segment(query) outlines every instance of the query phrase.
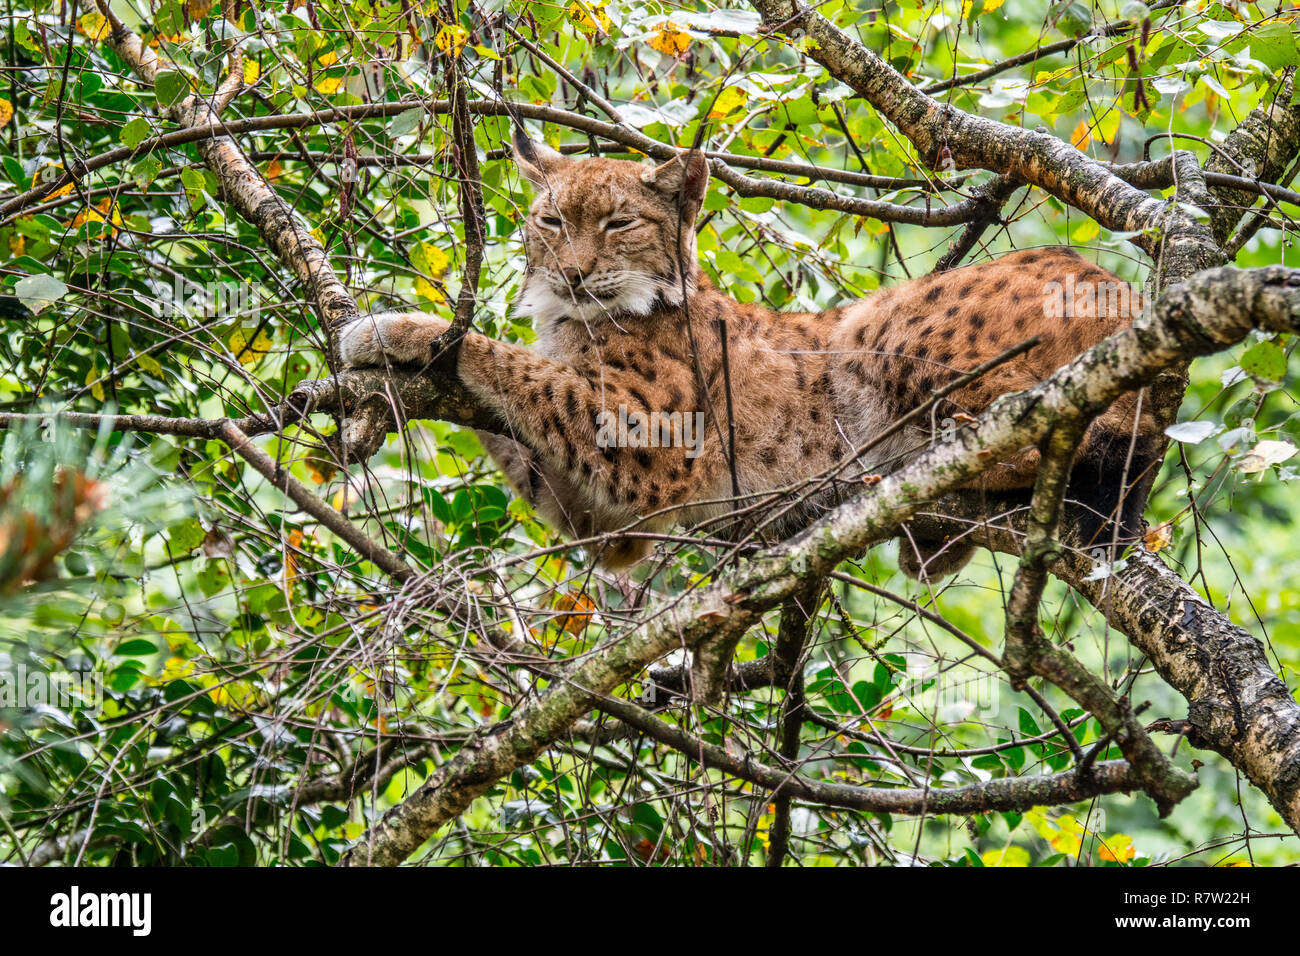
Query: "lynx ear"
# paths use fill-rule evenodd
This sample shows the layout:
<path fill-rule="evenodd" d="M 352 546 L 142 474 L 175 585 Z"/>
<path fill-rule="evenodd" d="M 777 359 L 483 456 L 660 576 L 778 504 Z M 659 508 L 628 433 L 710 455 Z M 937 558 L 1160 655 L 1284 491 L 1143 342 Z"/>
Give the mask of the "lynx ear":
<path fill-rule="evenodd" d="M 544 187 L 548 176 L 555 173 L 571 160 L 544 144 L 530 140 L 517 126 L 512 135 L 512 142 L 515 159 L 521 174 L 535 186 Z"/>
<path fill-rule="evenodd" d="M 670 197 L 679 197 L 686 206 L 702 204 L 707 189 L 709 174 L 708 161 L 700 150 L 692 149 L 642 174 L 642 181 L 664 195 Z"/>

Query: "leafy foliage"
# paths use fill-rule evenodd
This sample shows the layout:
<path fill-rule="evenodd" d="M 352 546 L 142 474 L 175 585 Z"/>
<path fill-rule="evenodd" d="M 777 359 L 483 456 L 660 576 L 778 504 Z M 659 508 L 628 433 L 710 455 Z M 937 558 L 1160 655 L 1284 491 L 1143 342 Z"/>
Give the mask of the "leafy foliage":
<path fill-rule="evenodd" d="M 364 466 L 330 474 L 316 422 L 290 428 L 265 446 L 282 466 L 422 570 L 422 587 L 410 593 L 360 559 L 216 440 L 104 430 L 89 444 L 62 427 L 6 430 L 0 467 L 0 671 L 92 675 L 98 698 L 0 702 L 0 855 L 131 864 L 331 864 L 376 819 L 474 736 L 547 686 L 543 664 L 601 652 L 651 595 L 673 595 L 707 580 L 719 556 L 704 540 L 663 542 L 652 572 L 630 582 L 600 573 L 511 496 L 472 432 L 436 422 L 416 424 Z M 615 104 L 624 124 L 674 146 L 696 141 L 751 160 L 787 160 L 905 180 L 890 190 L 830 184 L 832 189 L 913 206 L 941 205 L 970 194 L 984 174 L 930 172 L 870 108 L 793 45 L 765 34 L 751 9 L 604 0 L 525 5 L 316 0 L 301 7 L 174 0 L 112 5 L 168 65 L 153 88 L 138 83 L 108 46 L 105 18 L 44 0 L 16 0 L 3 16 L 7 65 L 0 90 L 0 204 L 120 147 L 130 151 L 0 221 L 1 405 L 10 412 L 56 410 L 217 420 L 271 409 L 301 381 L 326 375 L 324 335 L 303 293 L 250 225 L 230 212 L 193 142 L 161 145 L 163 108 L 192 92 L 214 94 L 238 39 L 244 87 L 223 116 L 267 120 L 237 137 L 270 184 L 307 222 L 363 308 L 417 307 L 451 318 L 467 242 L 456 199 L 449 117 L 425 106 L 446 96 L 446 60 L 457 57 L 475 100 L 545 104 L 598 116 L 585 85 Z M 1218 3 L 1160 13 L 1137 3 L 1054 3 L 1044 17 L 998 0 L 883 4 L 834 1 L 818 6 L 922 88 L 969 75 L 1024 51 L 1077 38 L 1072 48 L 935 93 L 954 106 L 1029 128 L 1042 126 L 1096 158 L 1125 162 L 1165 150 L 1171 130 L 1212 148 L 1249 110 L 1278 96 L 1296 58 L 1297 11 Z M 1074 759 L 1046 714 L 957 639 L 911 609 L 839 581 L 813 627 L 799 772 L 817 779 L 879 786 L 951 785 L 1064 770 Z M 1290 338 L 1257 336 L 1244 348 L 1196 365 L 1180 428 L 1149 511 L 1159 542 L 1215 604 L 1264 636 L 1285 677 L 1300 663 L 1294 485 L 1300 429 Z M 490 791 L 421 851 L 427 862 L 514 865 L 585 861 L 716 865 L 763 861 L 776 812 L 767 792 L 639 735 L 609 738 L 595 719 Z M 1202 787 L 1163 822 L 1142 798 L 1110 797 L 1080 806 L 921 821 L 797 804 L 790 852 L 804 864 L 913 862 L 955 866 L 1295 862 L 1299 849 L 1273 810 L 1218 757 L 1197 752 Z M 705 270 L 739 300 L 817 310 L 931 268 L 950 236 L 733 192 L 715 179 L 706 199 L 698 243 Z M 520 227 L 527 194 L 507 154 L 508 118 L 476 115 L 488 241 L 475 324 L 490 336 L 528 343 L 534 330 L 507 310 L 524 274 Z M 1009 562 L 987 555 L 939 593 L 911 588 L 882 549 L 843 569 L 848 577 L 916 599 L 988 649 L 1000 646 Z M 1186 709 L 1095 612 L 1060 587 L 1044 601 L 1043 628 L 1161 717 Z M 979 253 L 1068 241 L 1135 282 L 1142 271 L 1126 240 L 1052 198 L 1031 190 L 1014 201 Z M 675 706 L 662 714 L 710 742 L 768 756 L 778 747 L 782 692 L 734 696 L 721 712 Z M 1280 203 L 1238 264 L 1295 263 L 1293 207 Z M 1044 689 L 1083 750 L 1101 741 L 1100 724 Z M 533 130 L 556 146 L 637 155 L 555 124 Z M 54 544 L 22 563 L 5 549 L 31 521 Z M 529 641 L 532 660 L 506 659 L 483 637 L 491 625 Z M 772 653 L 776 619 L 740 645 L 742 662 Z M 354 117 L 278 123 L 275 118 L 347 107 Z M 431 593 L 473 609 L 469 619 L 448 618 Z M 103 491 L 59 509 L 74 481 Z"/>

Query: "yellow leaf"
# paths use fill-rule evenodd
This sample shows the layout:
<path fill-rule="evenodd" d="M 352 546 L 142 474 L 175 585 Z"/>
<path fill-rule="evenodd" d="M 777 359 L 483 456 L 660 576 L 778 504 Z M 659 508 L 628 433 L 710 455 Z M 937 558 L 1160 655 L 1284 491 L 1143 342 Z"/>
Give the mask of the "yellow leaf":
<path fill-rule="evenodd" d="M 176 656 L 172 656 L 165 662 L 163 670 L 162 677 L 170 680 L 180 678 L 188 675 L 193 672 L 194 666 L 192 660 L 187 659 Z"/>
<path fill-rule="evenodd" d="M 76 30 L 86 36 L 93 42 L 100 42 L 108 36 L 109 26 L 105 17 L 96 11 L 84 15 L 76 21 Z"/>
<path fill-rule="evenodd" d="M 581 32 L 590 38 L 594 37 L 597 33 L 608 33 L 613 24 L 606 11 L 607 2 L 587 2 L 587 0 L 576 0 L 567 7 L 567 13 L 569 20 L 577 26 Z"/>
<path fill-rule="evenodd" d="M 1039 810 L 1030 810 L 1025 812 L 1024 817 L 1034 828 L 1040 837 L 1050 842 L 1057 834 L 1057 828 L 1053 822 L 1047 818 L 1044 812 Z"/>
<path fill-rule="evenodd" d="M 983 12 L 987 13 L 995 11 L 1004 4 L 1005 0 L 985 0 Z"/>
<path fill-rule="evenodd" d="M 102 402 L 106 400 L 106 394 L 103 385 L 99 380 L 101 376 L 97 366 L 92 366 L 85 380 L 85 384 L 90 386 L 92 396 L 97 400 Z"/>
<path fill-rule="evenodd" d="M 114 226 L 121 225 L 122 221 L 116 205 L 109 198 L 105 198 L 101 202 L 78 213 L 69 224 L 70 228 L 75 229 L 89 222 L 111 222 Z M 116 234 L 116 227 L 101 234 L 99 238 L 106 239 L 112 234 Z"/>
<path fill-rule="evenodd" d="M 415 288 L 417 293 L 422 299 L 426 299 L 435 304 L 442 304 L 446 302 L 446 299 L 442 292 L 433 283 L 422 277 L 417 277 L 415 281 Z"/>
<path fill-rule="evenodd" d="M 283 168 L 278 160 L 271 160 L 266 169 L 265 176 L 268 180 L 274 180 L 283 174 Z"/>
<path fill-rule="evenodd" d="M 233 354 L 237 356 L 239 362 L 246 366 L 256 364 L 274 345 L 264 332 L 258 332 L 255 338 L 250 341 L 246 332 L 241 328 L 237 328 L 229 338 L 228 343 Z"/>
<path fill-rule="evenodd" d="M 748 96 L 745 91 L 736 87 L 728 87 L 721 92 L 716 99 L 709 114 L 710 118 L 722 118 L 745 105 Z"/>
<path fill-rule="evenodd" d="M 446 270 L 450 264 L 450 259 L 443 251 L 433 244 L 421 242 L 415 249 L 412 257 L 413 263 L 418 270 L 431 277 L 440 277 Z"/>
<path fill-rule="evenodd" d="M 1060 833 L 1050 840 L 1050 844 L 1057 852 L 1070 856 L 1077 855 L 1081 845 L 1079 837 L 1070 833 Z"/>
<path fill-rule="evenodd" d="M 11 256 L 16 257 L 25 254 L 25 237 L 20 234 L 15 233 L 9 237 L 9 248 Z"/>
<path fill-rule="evenodd" d="M 683 32 L 669 20 L 659 27 L 658 32 L 647 41 L 650 47 L 663 54 L 673 56 L 679 56 L 685 53 L 689 46 L 690 40 L 689 35 Z"/>
<path fill-rule="evenodd" d="M 245 85 L 250 86 L 256 83 L 260 76 L 260 64 L 254 60 L 245 60 L 243 64 L 243 81 Z"/>
<path fill-rule="evenodd" d="M 320 93 L 327 95 L 335 94 L 342 88 L 342 78 L 334 78 L 324 78 L 317 81 L 314 85 L 315 90 Z"/>
<path fill-rule="evenodd" d="M 1071 237 L 1075 243 L 1085 243 L 1094 239 L 1099 235 L 1100 229 L 1099 224 L 1093 220 L 1087 219 L 1072 231 Z"/>
<path fill-rule="evenodd" d="M 12 105 L 8 99 L 0 98 L 0 126 L 7 125 L 12 118 L 14 113 Z"/>
<path fill-rule="evenodd" d="M 95 207 L 89 207 L 76 214 L 72 220 L 67 224 L 71 227 L 75 229 L 88 222 L 100 222 L 104 221 L 103 215 Z"/>
<path fill-rule="evenodd" d="M 1059 817 L 1056 822 L 1061 831 L 1065 833 L 1081 836 L 1087 832 L 1087 831 L 1077 820 L 1073 815 L 1066 814 Z"/>
<path fill-rule="evenodd" d="M 1018 846 L 1011 846 L 1003 849 L 988 851 L 981 855 L 981 859 L 986 867 L 1029 867 L 1030 859 L 1028 851 Z"/>
<path fill-rule="evenodd" d="M 1098 852 L 1102 860 L 1121 863 L 1131 861 L 1135 856 L 1135 850 L 1133 846 L 1131 837 L 1123 834 L 1113 834 L 1103 840 Z"/>
<path fill-rule="evenodd" d="M 458 25 L 446 25 L 441 28 L 434 38 L 437 49 L 454 57 L 459 56 L 469 37 L 468 32 L 462 27 Z"/>
<path fill-rule="evenodd" d="M 316 57 L 316 62 L 323 67 L 328 67 L 334 64 L 338 61 L 338 55 L 334 50 L 329 50 Z"/>
<path fill-rule="evenodd" d="M 33 179 L 33 185 L 45 185 L 60 178 L 63 174 L 63 167 L 61 163 L 54 162 L 42 167 Z M 51 192 L 47 198 L 58 198 L 70 194 L 75 187 L 75 182 L 71 182 Z"/>
<path fill-rule="evenodd" d="M 1076 127 L 1071 135 L 1070 142 L 1076 149 L 1083 150 L 1089 146 L 1091 139 L 1089 130 L 1086 120 L 1081 120 Z"/>
<path fill-rule="evenodd" d="M 1092 137 L 1106 144 L 1112 143 L 1117 134 L 1123 113 L 1118 110 L 1111 110 L 1092 126 Z"/>
<path fill-rule="evenodd" d="M 296 557 L 292 550 L 300 549 L 303 541 L 303 535 L 301 531 L 293 528 L 288 536 L 284 553 L 284 569 L 286 586 L 291 586 L 298 573 L 298 566 Z"/>

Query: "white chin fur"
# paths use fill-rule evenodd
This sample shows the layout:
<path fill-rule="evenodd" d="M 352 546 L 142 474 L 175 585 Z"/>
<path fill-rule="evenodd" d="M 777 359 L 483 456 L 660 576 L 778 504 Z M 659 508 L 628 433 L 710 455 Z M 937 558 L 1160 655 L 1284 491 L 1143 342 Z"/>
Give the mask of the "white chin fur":
<path fill-rule="evenodd" d="M 665 300 L 670 303 L 680 302 L 680 289 L 663 287 L 657 279 L 647 273 L 624 273 L 618 280 L 619 295 L 612 299 L 597 299 L 581 290 L 573 294 L 557 291 L 544 275 L 536 274 L 530 277 L 514 307 L 518 313 L 532 317 L 537 324 L 545 325 L 566 317 L 583 322 L 598 320 L 603 317 L 626 316 L 643 316 L 652 312 L 661 291 Z"/>

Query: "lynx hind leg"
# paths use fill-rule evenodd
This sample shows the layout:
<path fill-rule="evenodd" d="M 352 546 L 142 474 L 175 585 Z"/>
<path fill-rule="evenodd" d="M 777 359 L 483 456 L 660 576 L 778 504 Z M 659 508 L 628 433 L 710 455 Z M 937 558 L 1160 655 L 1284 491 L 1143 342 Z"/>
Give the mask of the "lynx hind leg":
<path fill-rule="evenodd" d="M 1141 536 L 1146 528 L 1144 514 L 1148 498 L 1160 467 L 1151 436 L 1157 433 L 1157 425 L 1152 417 L 1144 413 L 1134 439 L 1132 406 L 1124 408 L 1118 402 L 1092 425 L 1072 471 L 1067 496 L 1077 504 L 1073 510 L 1077 517 L 1073 530 L 1078 543 L 1085 548 L 1110 544 L 1117 536 L 1123 545 Z"/>
<path fill-rule="evenodd" d="M 899 567 L 906 576 L 915 580 L 937 581 L 961 570 L 969 561 L 977 545 L 968 539 L 942 542 L 915 539 L 907 534 L 899 535 Z"/>
<path fill-rule="evenodd" d="M 1160 464 L 1153 456 L 1134 453 L 1130 461 L 1126 448 L 1106 455 L 1084 457 L 1072 472 L 1068 496 L 1076 504 L 1072 510 L 1076 517 L 1071 530 L 1078 545 L 1084 548 L 1109 546 L 1117 537 L 1122 546 L 1141 536 L 1145 530 L 1144 514 L 1146 504 Z M 1128 467 L 1128 483 L 1123 482 L 1126 462 Z"/>

